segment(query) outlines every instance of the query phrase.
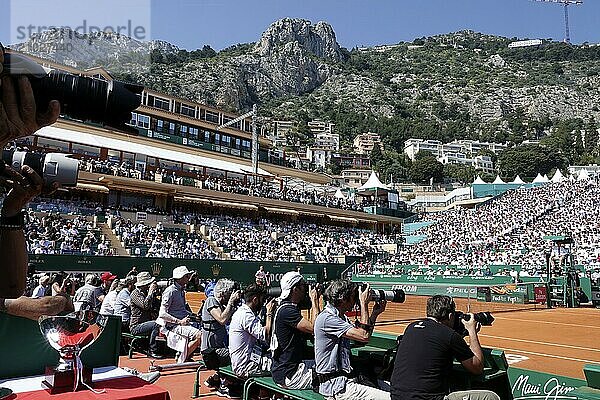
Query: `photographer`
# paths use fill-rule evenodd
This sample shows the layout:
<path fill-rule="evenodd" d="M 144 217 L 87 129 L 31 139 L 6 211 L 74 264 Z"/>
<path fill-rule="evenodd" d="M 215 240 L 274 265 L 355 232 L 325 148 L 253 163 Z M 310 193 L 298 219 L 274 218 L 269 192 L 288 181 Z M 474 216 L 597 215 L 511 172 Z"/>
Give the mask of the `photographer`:
<path fill-rule="evenodd" d="M 304 360 L 304 352 L 307 337 L 313 336 L 313 323 L 302 316 L 298 305 L 307 297 L 308 285 L 300 274 L 295 271 L 285 273 L 280 282 L 281 288 L 280 304 L 274 316 L 273 329 L 270 349 L 273 353 L 271 373 L 274 381 L 279 385 L 288 389 L 306 389 L 312 387 L 312 381 L 313 369 L 315 364 L 314 360 Z M 311 288 L 309 294 L 311 302 L 311 313 L 314 317 L 320 313 L 320 297 L 316 288 Z"/>
<path fill-rule="evenodd" d="M 114 279 L 108 292 L 104 297 L 101 305 L 100 312 L 101 315 L 114 315 L 114 308 L 118 293 L 122 290 L 125 284 L 125 280 Z"/>
<path fill-rule="evenodd" d="M 114 306 L 114 311 L 113 315 L 121 317 L 122 325 L 122 332 L 129 332 L 129 324 L 131 316 L 131 293 L 134 289 L 136 282 L 136 277 L 131 277 L 131 276 L 124 279 L 124 286 L 117 295 Z"/>
<path fill-rule="evenodd" d="M 470 319 L 463 322 L 469 336 L 469 346 L 464 340 L 462 336 L 453 329 L 456 316 L 455 304 L 451 297 L 443 295 L 436 295 L 427 300 L 427 319 L 411 323 L 406 329 L 403 337 L 398 347 L 391 379 L 391 399 L 396 400 L 415 400 L 419 399 L 438 400 L 500 400 L 499 396 L 490 391 L 479 390 L 456 392 L 448 394 L 449 390 L 448 378 L 452 370 L 453 360 L 457 359 L 468 372 L 477 375 L 483 373 L 483 354 L 477 334 L 480 326 L 475 320 L 474 316 L 470 313 Z"/>
<path fill-rule="evenodd" d="M 164 357 L 158 353 L 158 347 L 156 341 L 159 331 L 159 326 L 155 321 L 153 305 L 158 286 L 154 278 L 147 272 L 140 272 L 137 276 L 135 285 L 136 289 L 131 292 L 131 303 L 130 332 L 134 335 L 149 335 L 149 343 L 150 357 L 157 359 L 161 359 Z"/>
<path fill-rule="evenodd" d="M 201 317 L 202 319 L 202 338 L 201 351 L 204 359 L 209 369 L 215 369 L 219 367 L 231 364 L 228 346 L 228 334 L 225 326 L 230 322 L 231 317 L 235 311 L 241 297 L 241 292 L 236 289 L 237 285 L 233 280 L 223 278 L 217 281 L 213 294 L 207 298 L 202 307 Z M 222 380 L 215 374 L 206 381 L 206 385 L 210 387 L 219 387 L 219 392 L 227 392 L 228 390 L 223 384 Z"/>
<path fill-rule="evenodd" d="M 7 166 L 3 174 L 0 178 L 0 185 L 10 190 L 3 202 L 0 212 L 0 253 L 5 260 L 12 260 L 2 272 L 3 278 L 0 282 L 0 298 L 16 298 L 24 294 L 26 284 L 27 264 L 26 240 L 23 233 L 24 221 L 22 209 L 31 199 L 41 193 L 43 181 L 29 166 L 24 166 L 21 171 L 15 171 Z M 32 134 L 42 127 L 53 124 L 58 118 L 60 106 L 56 100 L 49 103 L 47 111 L 43 113 L 38 112 L 30 82 L 26 77 L 18 79 L 3 75 L 4 49 L 0 44 L 0 151 L 11 141 Z M 53 190 L 59 187 L 55 184 Z"/>
<path fill-rule="evenodd" d="M 86 275 L 85 280 L 85 284 L 77 290 L 73 299 L 76 311 L 83 310 L 93 310 L 98 311 L 101 305 L 100 296 L 104 296 L 103 290 L 99 287 L 101 283 L 99 278 L 95 274 L 91 273 Z"/>
<path fill-rule="evenodd" d="M 372 333 L 376 319 L 386 309 L 386 300 L 376 303 L 369 317 L 370 288 L 368 284 L 363 287 L 359 287 L 353 282 L 341 279 L 332 282 L 325 291 L 326 307 L 318 316 L 315 321 L 315 353 L 316 369 L 319 386 L 319 393 L 328 399 L 345 400 L 357 399 L 368 400 L 387 400 L 391 398 L 389 393 L 379 389 L 357 383 L 356 379 L 350 378 L 352 368 L 350 362 L 350 340 L 367 343 Z M 344 314 L 352 310 L 356 302 L 357 291 L 361 314 L 360 322 L 357 321 L 356 326 L 352 325 Z"/>
<path fill-rule="evenodd" d="M 270 371 L 270 363 L 262 362 L 267 358 L 262 356 L 262 349 L 268 342 L 270 336 L 272 319 L 275 303 L 274 299 L 269 302 L 266 306 L 266 324 L 263 325 L 258 315 L 265 302 L 266 294 L 266 288 L 262 285 L 253 284 L 247 287 L 244 292 L 244 303 L 232 316 L 229 331 L 229 349 L 231 360 L 232 369 L 235 374 L 243 378 L 262 374 Z"/>
<path fill-rule="evenodd" d="M 190 317 L 191 313 L 185 299 L 185 287 L 194 272 L 188 270 L 186 266 L 179 266 L 174 269 L 172 275 L 174 282 L 166 288 L 162 295 L 159 313 L 159 318 L 165 322 L 165 328 L 175 333 L 188 339 L 187 350 L 187 358 L 192 360 L 192 354 L 200 344 L 201 340 L 201 334 L 200 330 L 191 325 Z"/>

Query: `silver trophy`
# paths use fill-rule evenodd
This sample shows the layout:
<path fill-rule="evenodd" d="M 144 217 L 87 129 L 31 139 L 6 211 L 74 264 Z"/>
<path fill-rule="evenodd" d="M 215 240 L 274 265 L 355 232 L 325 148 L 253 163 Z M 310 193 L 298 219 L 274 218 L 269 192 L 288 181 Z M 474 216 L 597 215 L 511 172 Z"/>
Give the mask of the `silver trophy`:
<path fill-rule="evenodd" d="M 49 388 L 51 394 L 78 390 L 81 384 L 91 390 L 92 380 L 92 368 L 83 366 L 80 357 L 82 351 L 93 343 L 101 334 L 107 323 L 107 316 L 101 315 L 94 311 L 88 310 L 83 310 L 64 316 L 44 316 L 39 319 L 40 328 L 42 335 L 51 346 L 59 352 L 61 358 L 59 365 L 46 367 L 44 384 Z"/>

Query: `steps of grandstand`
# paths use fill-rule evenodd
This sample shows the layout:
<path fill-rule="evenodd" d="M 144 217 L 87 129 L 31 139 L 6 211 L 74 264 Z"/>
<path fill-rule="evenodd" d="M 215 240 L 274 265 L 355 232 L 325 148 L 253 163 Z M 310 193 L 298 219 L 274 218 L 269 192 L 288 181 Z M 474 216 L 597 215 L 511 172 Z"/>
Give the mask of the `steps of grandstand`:
<path fill-rule="evenodd" d="M 408 235 L 410 235 L 414 233 L 422 228 L 429 226 L 435 223 L 435 221 L 426 221 L 424 222 L 407 223 L 402 226 L 403 234 Z"/>
<path fill-rule="evenodd" d="M 201 236 L 208 244 L 211 249 L 218 254 L 218 259 L 225 259 L 223 260 L 231 259 L 230 254 L 225 252 L 223 247 L 218 246 L 218 245 L 215 241 L 211 239 L 210 235 L 205 234 L 203 229 L 197 231 Z"/>
<path fill-rule="evenodd" d="M 106 223 L 102 223 L 97 225 L 101 230 L 102 234 L 110 241 L 111 245 L 116 253 L 117 256 L 128 256 L 130 255 L 120 241 L 113 231 Z"/>

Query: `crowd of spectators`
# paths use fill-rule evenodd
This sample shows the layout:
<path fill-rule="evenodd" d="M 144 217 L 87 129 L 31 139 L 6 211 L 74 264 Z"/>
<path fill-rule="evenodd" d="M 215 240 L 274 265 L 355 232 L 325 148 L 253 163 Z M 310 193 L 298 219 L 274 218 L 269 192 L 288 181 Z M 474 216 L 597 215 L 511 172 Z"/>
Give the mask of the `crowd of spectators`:
<path fill-rule="evenodd" d="M 560 183 L 551 183 L 540 187 L 512 190 L 476 209 L 457 208 L 447 211 L 424 215 L 423 220 L 435 223 L 417 232 L 426 235 L 426 239 L 419 243 L 404 247 L 390 260 L 390 264 L 411 265 L 457 265 L 464 269 L 473 268 L 476 272 L 488 265 L 521 265 L 526 274 L 535 275 L 546 263 L 545 254 L 557 252 L 552 242 L 543 237 L 562 235 L 573 238 L 575 263 L 591 266 L 600 264 L 600 210 L 597 206 L 600 189 L 595 181 L 567 181 Z"/>
<path fill-rule="evenodd" d="M 57 213 L 51 213 L 39 214 L 30 209 L 27 213 L 27 221 L 24 231 L 28 246 L 29 254 L 64 254 L 109 256 L 114 254 L 114 250 L 111 246 L 109 241 L 104 238 L 99 229 L 95 228 L 93 221 L 83 216 L 77 216 L 70 219 L 63 217 Z"/>
<path fill-rule="evenodd" d="M 116 217 L 113 222 L 112 228 L 115 233 L 125 248 L 133 249 L 132 255 L 137 256 L 168 258 L 213 259 L 217 258 L 218 254 L 213 250 L 200 234 L 192 233 L 188 233 L 181 229 L 166 229 L 161 222 L 152 227 L 142 222 L 134 222 L 120 217 Z"/>
<path fill-rule="evenodd" d="M 120 162 L 102 161 L 91 159 L 80 160 L 80 169 L 85 171 L 137 179 L 173 184 L 198 187 L 205 189 L 230 193 L 295 202 L 305 204 L 317 205 L 332 208 L 362 211 L 362 205 L 357 203 L 352 198 L 336 198 L 333 191 L 321 191 L 298 188 L 282 185 L 278 182 L 273 182 L 263 179 L 259 182 L 253 182 L 251 177 L 245 180 L 222 176 L 203 176 L 200 171 L 191 172 L 192 176 L 188 173 L 184 176 L 172 170 L 160 168 L 155 171 L 150 169 L 143 171 L 136 169 L 128 162 Z"/>
<path fill-rule="evenodd" d="M 338 256 L 360 256 L 373 251 L 373 246 L 389 243 L 389 237 L 369 231 L 355 228 L 321 225 L 299 222 L 277 222 L 263 219 L 258 221 L 243 218 L 221 217 L 206 219 L 200 221 L 208 226 L 210 238 L 223 248 L 231 259 L 254 261 L 296 261 L 337 262 Z"/>

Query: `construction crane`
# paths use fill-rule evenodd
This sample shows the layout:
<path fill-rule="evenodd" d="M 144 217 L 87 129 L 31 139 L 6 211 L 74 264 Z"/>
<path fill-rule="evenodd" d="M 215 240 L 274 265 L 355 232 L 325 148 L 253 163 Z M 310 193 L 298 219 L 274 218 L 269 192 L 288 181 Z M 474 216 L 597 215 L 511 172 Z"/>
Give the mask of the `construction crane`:
<path fill-rule="evenodd" d="M 571 5 L 578 5 L 583 4 L 583 0 L 533 0 L 539 2 L 545 2 L 562 4 L 564 7 L 565 29 L 565 42 L 570 44 L 569 16 L 568 18 L 568 7 Z"/>

